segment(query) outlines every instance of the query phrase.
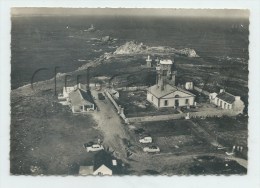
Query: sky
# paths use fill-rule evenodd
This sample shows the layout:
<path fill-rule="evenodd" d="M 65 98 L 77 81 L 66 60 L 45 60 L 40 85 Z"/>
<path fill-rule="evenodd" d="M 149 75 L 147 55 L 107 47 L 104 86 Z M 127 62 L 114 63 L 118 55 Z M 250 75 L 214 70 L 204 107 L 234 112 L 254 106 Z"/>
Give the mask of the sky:
<path fill-rule="evenodd" d="M 62 16 L 75 15 L 104 15 L 123 16 L 121 15 L 128 16 L 153 16 L 176 17 L 204 17 L 227 18 L 249 18 L 249 11 L 245 9 L 145 9 L 113 8 L 38 8 L 40 7 L 35 8 L 12 8 L 11 12 L 13 16 L 19 16 L 42 15 L 58 15 Z"/>

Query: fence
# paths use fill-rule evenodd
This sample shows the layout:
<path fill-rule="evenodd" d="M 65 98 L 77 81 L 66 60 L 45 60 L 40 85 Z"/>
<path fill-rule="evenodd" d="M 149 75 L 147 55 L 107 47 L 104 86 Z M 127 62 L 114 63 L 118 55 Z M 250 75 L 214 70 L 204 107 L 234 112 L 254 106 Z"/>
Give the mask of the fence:
<path fill-rule="evenodd" d="M 126 87 L 116 88 L 116 90 L 121 91 L 131 91 L 144 90 L 148 88 L 148 86 L 135 86 L 133 87 Z"/>
<path fill-rule="evenodd" d="M 111 95 L 108 91 L 105 91 L 105 93 L 110 100 L 117 110 L 119 112 L 120 111 L 120 107 L 119 106 L 115 101 Z"/>
<path fill-rule="evenodd" d="M 106 95 L 115 107 L 118 112 L 119 116 L 127 123 L 128 123 L 128 119 L 126 117 L 124 113 L 124 107 L 123 109 L 120 105 L 119 106 L 108 91 L 105 91 L 105 93 Z"/>
<path fill-rule="evenodd" d="M 165 115 L 151 116 L 137 117 L 127 118 L 129 123 L 143 122 L 152 121 L 163 121 L 167 120 L 180 119 L 185 118 L 187 114 L 185 113 L 181 114 L 177 114 Z M 221 117 L 226 115 L 227 116 L 233 116 L 237 115 L 237 113 L 233 111 L 227 110 L 220 110 L 222 111 L 207 112 L 209 111 L 194 112 L 190 112 L 189 115 L 190 118 L 196 118 L 213 117 Z"/>

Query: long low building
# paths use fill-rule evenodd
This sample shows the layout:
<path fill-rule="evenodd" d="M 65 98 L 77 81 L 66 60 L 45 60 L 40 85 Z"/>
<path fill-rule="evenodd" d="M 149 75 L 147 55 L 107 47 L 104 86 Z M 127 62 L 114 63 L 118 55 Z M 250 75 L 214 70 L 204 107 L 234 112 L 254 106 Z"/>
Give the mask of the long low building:
<path fill-rule="evenodd" d="M 243 113 L 243 111 L 245 107 L 244 103 L 241 99 L 240 96 L 235 96 L 227 92 L 223 89 L 221 89 L 219 93 L 210 93 L 209 97 L 210 101 L 210 102 L 223 109 L 231 110 L 235 111 L 239 113 Z"/>
<path fill-rule="evenodd" d="M 175 86 L 172 86 L 168 84 L 165 84 L 163 90 L 159 87 L 156 85 L 149 87 L 147 91 L 147 100 L 152 103 L 152 104 L 158 108 L 169 107 L 173 107 L 177 108 L 178 107 L 189 106 L 193 106 L 194 104 L 195 95 L 191 93 L 190 92 Z"/>

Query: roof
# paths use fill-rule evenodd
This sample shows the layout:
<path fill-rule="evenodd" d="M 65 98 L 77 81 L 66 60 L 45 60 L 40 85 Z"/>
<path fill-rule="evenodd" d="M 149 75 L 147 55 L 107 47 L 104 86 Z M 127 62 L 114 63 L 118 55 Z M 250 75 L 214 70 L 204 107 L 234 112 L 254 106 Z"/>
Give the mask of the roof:
<path fill-rule="evenodd" d="M 105 165 L 103 163 L 100 167 L 95 170 L 93 174 L 95 175 L 99 175 L 99 172 L 101 172 L 101 175 L 112 175 L 113 173 L 113 171 Z"/>
<path fill-rule="evenodd" d="M 63 93 L 67 93 L 68 94 L 72 91 L 78 89 L 80 89 L 86 92 L 87 90 L 87 86 L 83 84 L 79 83 L 78 85 L 70 86 L 63 87 Z"/>
<path fill-rule="evenodd" d="M 173 64 L 171 60 L 160 60 L 160 64 Z"/>
<path fill-rule="evenodd" d="M 94 171 L 98 169 L 98 168 L 104 164 L 106 166 L 111 169 L 112 167 L 112 160 L 114 159 L 111 155 L 106 152 L 102 150 L 103 151 L 98 152 L 95 156 L 94 161 Z"/>
<path fill-rule="evenodd" d="M 219 93 L 216 97 L 228 103 L 232 104 L 235 100 L 235 96 L 227 92 L 223 92 Z"/>
<path fill-rule="evenodd" d="M 87 91 L 87 85 L 79 83 L 78 86 L 76 84 L 74 87 L 76 90 L 78 88 L 84 91 Z"/>
<path fill-rule="evenodd" d="M 74 106 L 86 105 L 90 105 L 94 104 L 94 102 L 90 92 L 88 91 L 84 91 L 81 89 L 77 89 L 73 91 L 69 94 L 70 101 L 71 99 L 71 104 Z"/>
<path fill-rule="evenodd" d="M 148 88 L 148 91 L 155 96 L 155 97 L 160 98 L 167 95 L 172 93 L 178 91 L 185 93 L 192 96 L 196 96 L 190 92 L 180 88 L 176 86 L 172 86 L 168 84 L 165 84 L 165 86 L 164 90 L 160 90 L 162 89 L 156 85 L 152 86 Z"/>
<path fill-rule="evenodd" d="M 92 175 L 93 173 L 93 166 L 80 166 L 79 173 L 79 175 Z"/>
<path fill-rule="evenodd" d="M 95 171 L 100 167 L 103 165 L 104 165 L 108 168 L 112 170 L 113 174 L 120 174 L 120 173 L 122 169 L 121 163 L 120 165 L 118 162 L 116 166 L 113 165 L 113 163 L 116 163 L 112 161 L 115 160 L 116 160 L 112 155 L 107 152 L 103 150 L 99 151 L 96 155 L 95 153 L 94 160 L 94 171 Z"/>

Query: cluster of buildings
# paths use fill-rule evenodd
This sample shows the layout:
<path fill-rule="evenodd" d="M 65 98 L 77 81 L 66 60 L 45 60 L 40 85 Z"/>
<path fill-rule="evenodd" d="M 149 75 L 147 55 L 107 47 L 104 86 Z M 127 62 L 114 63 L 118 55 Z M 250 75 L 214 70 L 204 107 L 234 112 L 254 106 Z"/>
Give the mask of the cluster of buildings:
<path fill-rule="evenodd" d="M 189 108 L 196 105 L 195 99 L 196 95 L 190 92 L 193 88 L 193 82 L 186 82 L 185 87 L 176 86 L 176 79 L 177 71 L 173 69 L 173 65 L 174 61 L 169 59 L 164 60 L 160 60 L 155 58 L 156 66 L 156 84 L 152 86 L 147 89 L 147 100 L 151 103 L 157 108 L 172 108 L 185 107 Z M 65 105 L 66 104 L 70 106 L 73 113 L 82 113 L 92 111 L 96 109 L 95 103 L 90 92 L 85 85 L 78 83 L 77 85 L 70 87 L 65 86 L 62 93 L 58 97 L 61 101 L 66 101 Z M 235 96 L 227 92 L 222 88 L 219 93 L 209 93 L 209 102 L 223 109 L 227 110 L 231 110 L 235 111 L 242 114 L 245 106 L 243 102 L 240 98 L 240 96 Z M 153 61 L 149 55 L 146 60 L 146 67 L 153 67 L 152 62 Z M 119 98 L 119 93 L 115 90 L 111 93 L 115 93 L 114 97 Z"/>
<path fill-rule="evenodd" d="M 172 69 L 173 61 L 168 59 L 169 60 L 159 60 L 157 57 L 156 62 L 156 84 L 152 86 L 147 89 L 147 100 L 151 103 L 158 108 L 170 108 L 187 107 L 194 106 L 195 102 L 195 95 L 187 90 L 193 90 L 193 82 L 186 82 L 185 88 L 176 86 L 176 79 L 177 71 Z M 235 96 L 227 92 L 222 88 L 219 93 L 209 93 L 209 102 L 223 109 L 228 110 L 232 110 L 238 113 L 243 113 L 244 107 L 245 107 L 244 103 L 240 98 L 240 96 Z M 148 67 L 152 67 L 152 60 L 149 55 L 146 60 L 147 64 L 145 65 Z"/>

